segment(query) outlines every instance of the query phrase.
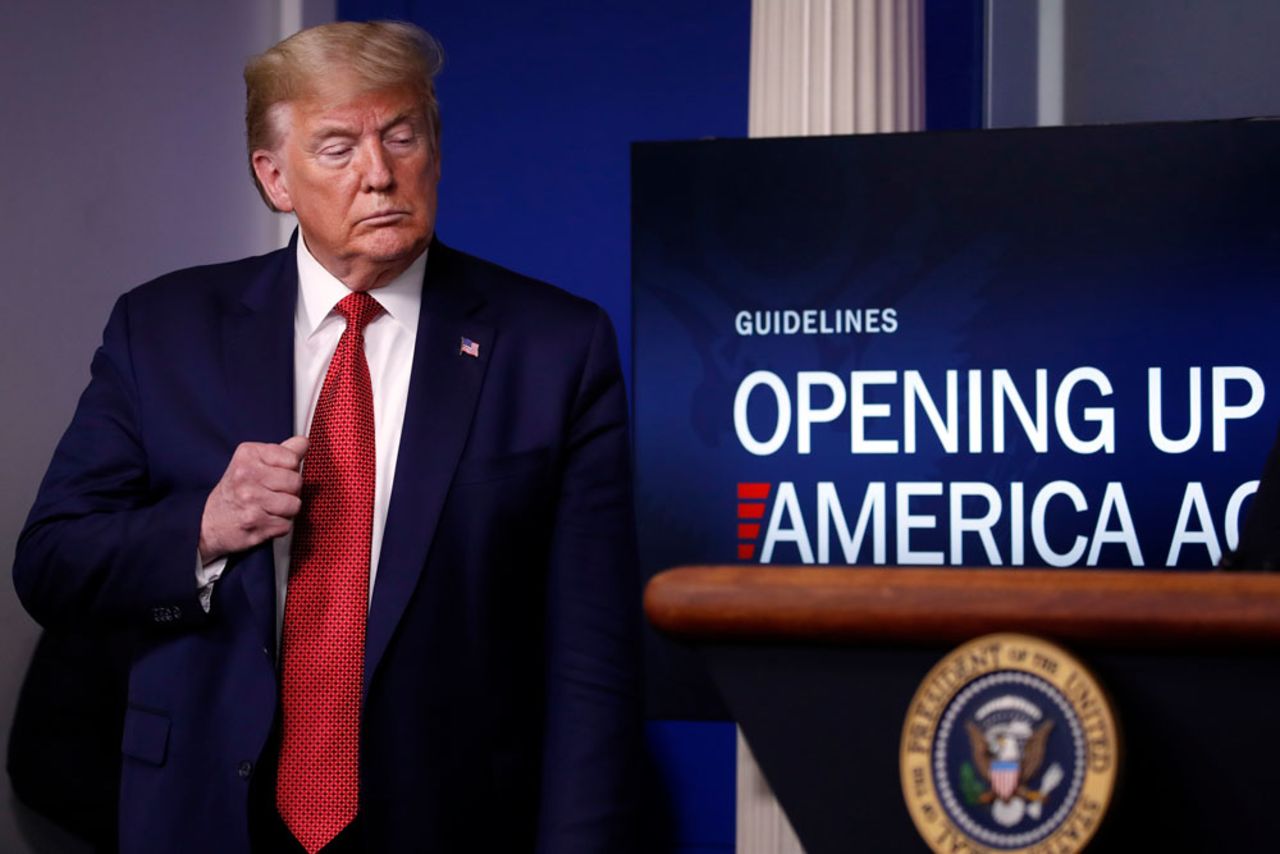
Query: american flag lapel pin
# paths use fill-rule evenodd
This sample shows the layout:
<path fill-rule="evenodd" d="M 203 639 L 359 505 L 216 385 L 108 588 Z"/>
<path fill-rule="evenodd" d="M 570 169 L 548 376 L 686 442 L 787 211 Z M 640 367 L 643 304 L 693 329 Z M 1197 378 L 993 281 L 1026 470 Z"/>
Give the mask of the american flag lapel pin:
<path fill-rule="evenodd" d="M 474 358 L 479 358 L 480 352 L 480 347 L 479 343 L 467 337 L 461 337 L 459 351 L 459 355 L 465 355 Z"/>

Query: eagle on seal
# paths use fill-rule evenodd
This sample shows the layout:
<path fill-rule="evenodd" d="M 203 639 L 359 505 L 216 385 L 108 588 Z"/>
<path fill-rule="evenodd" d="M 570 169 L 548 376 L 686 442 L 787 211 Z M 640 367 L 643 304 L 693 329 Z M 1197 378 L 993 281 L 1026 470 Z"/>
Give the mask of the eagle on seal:
<path fill-rule="evenodd" d="M 979 774 L 989 787 L 979 798 L 979 803 L 988 803 L 996 799 L 1007 802 L 1017 796 L 1031 803 L 1041 800 L 1045 793 L 1027 788 L 1024 784 L 1038 773 L 1045 760 L 1048 738 L 1053 726 L 1053 720 L 1047 720 L 1031 732 L 1029 727 L 1017 733 L 1017 727 L 995 726 L 985 731 L 971 720 L 965 723 L 974 764 Z"/>

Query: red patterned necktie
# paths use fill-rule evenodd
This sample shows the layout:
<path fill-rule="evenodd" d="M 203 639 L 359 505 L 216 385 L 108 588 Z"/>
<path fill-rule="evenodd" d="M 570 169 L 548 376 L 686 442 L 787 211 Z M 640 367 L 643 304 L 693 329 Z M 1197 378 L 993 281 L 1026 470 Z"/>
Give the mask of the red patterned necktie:
<path fill-rule="evenodd" d="M 358 808 L 359 717 L 368 593 L 376 466 L 373 403 L 370 375 L 364 351 L 363 328 L 382 311 L 380 304 L 366 293 L 351 293 L 334 307 L 348 321 L 328 368 L 310 427 L 309 446 L 303 466 L 302 509 L 294 524 L 283 631 L 282 737 L 276 791 L 277 809 L 288 828 L 308 852 L 317 852 L 354 819 Z"/>

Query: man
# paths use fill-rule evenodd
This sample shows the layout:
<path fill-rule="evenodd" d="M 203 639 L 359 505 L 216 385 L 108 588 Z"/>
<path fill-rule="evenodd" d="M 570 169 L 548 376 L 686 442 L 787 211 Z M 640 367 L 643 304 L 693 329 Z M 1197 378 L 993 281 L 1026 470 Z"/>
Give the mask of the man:
<path fill-rule="evenodd" d="M 441 55 L 432 38 L 410 25 L 341 23 L 304 30 L 247 66 L 249 162 L 260 191 L 272 209 L 296 213 L 300 230 L 288 248 L 268 255 L 170 274 L 124 295 L 111 314 L 85 393 L 52 462 L 19 544 L 14 581 L 25 605 L 42 624 L 122 624 L 136 629 L 123 738 L 120 829 L 122 851 L 626 851 L 632 767 L 639 725 L 638 621 L 624 393 L 611 326 L 596 306 L 455 251 L 434 240 L 440 133 L 433 83 Z"/>

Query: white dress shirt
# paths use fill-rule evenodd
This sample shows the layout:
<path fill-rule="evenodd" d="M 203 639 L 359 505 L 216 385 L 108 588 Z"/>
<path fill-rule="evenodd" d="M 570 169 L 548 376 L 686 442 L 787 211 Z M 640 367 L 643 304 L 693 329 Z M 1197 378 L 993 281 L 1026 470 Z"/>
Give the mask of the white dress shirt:
<path fill-rule="evenodd" d="M 374 404 L 376 476 L 370 559 L 369 593 L 372 598 L 402 430 L 415 345 L 427 253 L 423 252 L 408 269 L 388 284 L 369 292 L 384 309 L 364 330 L 365 352 L 370 372 Z M 302 234 L 296 244 L 299 285 L 294 328 L 294 435 L 307 435 L 329 364 L 347 321 L 332 309 L 352 291 L 324 268 L 309 252 Z M 277 604 L 277 642 L 282 627 L 289 571 L 291 534 L 286 534 L 273 542 Z M 197 570 L 202 602 L 207 609 L 212 586 L 226 565 L 223 558 Z"/>

